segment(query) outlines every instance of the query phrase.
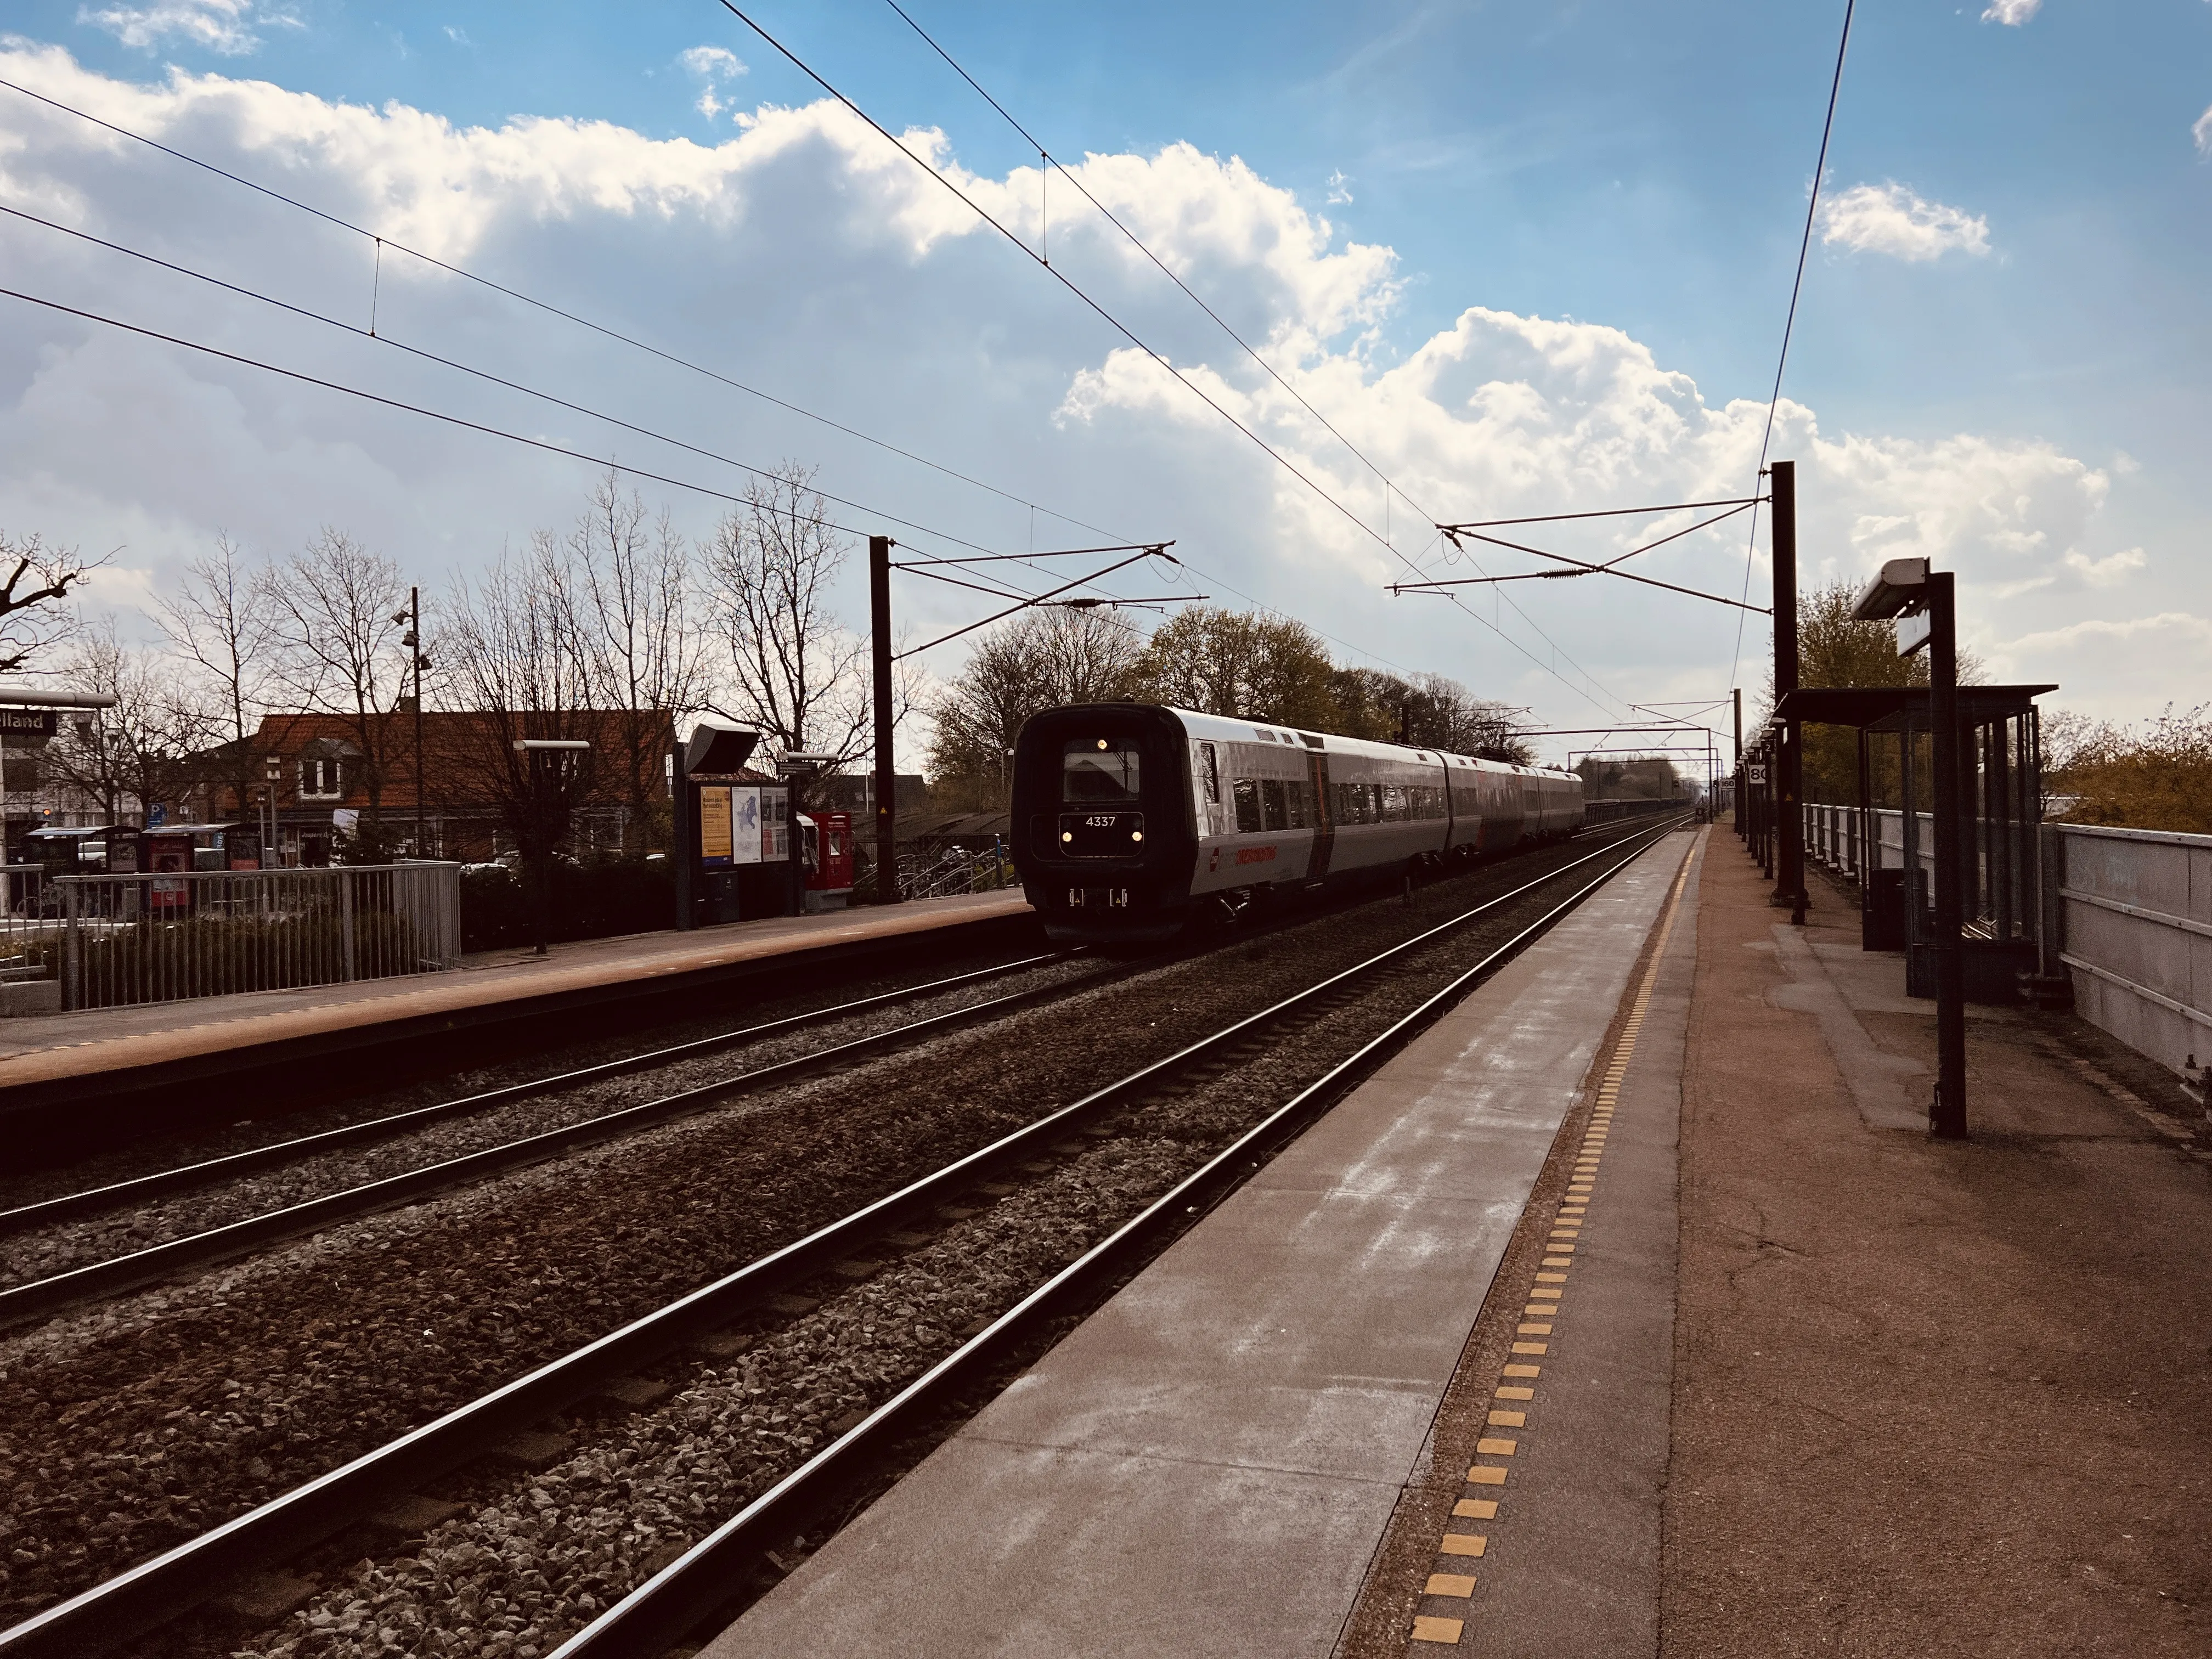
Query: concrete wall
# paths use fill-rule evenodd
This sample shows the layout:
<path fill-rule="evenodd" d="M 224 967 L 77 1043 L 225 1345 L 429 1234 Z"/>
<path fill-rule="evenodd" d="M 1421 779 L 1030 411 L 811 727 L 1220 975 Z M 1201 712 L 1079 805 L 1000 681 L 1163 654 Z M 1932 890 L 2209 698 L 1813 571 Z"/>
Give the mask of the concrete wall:
<path fill-rule="evenodd" d="M 2056 826 L 2063 849 L 2061 957 L 2071 975 L 2078 1012 L 2121 1041 L 2180 1073 L 2212 1061 L 2212 836 L 2069 825 Z"/>

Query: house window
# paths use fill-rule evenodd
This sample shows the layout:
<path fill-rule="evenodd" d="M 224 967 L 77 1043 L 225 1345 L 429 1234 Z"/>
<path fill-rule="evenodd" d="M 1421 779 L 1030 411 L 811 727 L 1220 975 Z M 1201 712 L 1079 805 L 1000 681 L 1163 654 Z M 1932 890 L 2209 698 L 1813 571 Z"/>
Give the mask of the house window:
<path fill-rule="evenodd" d="M 304 800 L 343 799 L 340 763 L 336 757 L 301 758 L 299 763 L 299 795 Z"/>

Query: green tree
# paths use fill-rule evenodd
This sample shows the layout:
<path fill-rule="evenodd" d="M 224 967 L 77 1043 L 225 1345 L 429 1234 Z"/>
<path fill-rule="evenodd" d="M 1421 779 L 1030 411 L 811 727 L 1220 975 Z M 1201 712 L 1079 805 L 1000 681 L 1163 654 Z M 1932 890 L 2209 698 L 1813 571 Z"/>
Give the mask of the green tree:
<path fill-rule="evenodd" d="M 931 704 L 934 733 L 928 758 L 933 792 L 941 792 L 944 805 L 991 811 L 1006 805 L 1010 757 L 1019 727 L 1033 714 L 1052 707 L 1109 701 L 1127 696 L 1140 645 L 1128 624 L 1113 611 L 1048 606 L 1027 609 L 984 635 L 963 670 Z"/>
<path fill-rule="evenodd" d="M 1288 618 L 1214 607 L 1190 606 L 1158 629 L 1133 666 L 1132 691 L 1138 697 L 1218 715 L 1262 720 L 1328 731 L 1339 713 L 1332 686 L 1334 670 L 1323 642 L 1313 630 Z"/>
<path fill-rule="evenodd" d="M 1925 686 L 1929 679 L 1929 652 L 1924 649 L 1909 657 L 1898 656 L 1893 623 L 1860 621 L 1851 616 L 1857 589 L 1840 580 L 1799 595 L 1799 684 L 1807 688 L 1863 688 Z M 1808 723 L 1803 729 L 1803 799 L 1814 802 L 1853 803 L 1857 794 L 1856 731 L 1850 727 Z M 1978 659 L 1962 651 L 1958 670 L 1961 684 L 1979 683 L 1983 670 Z M 1887 799 L 1896 769 L 1893 757 L 1880 762 L 1886 775 L 1875 780 L 1877 799 Z M 1771 670 L 1760 724 L 1772 711 L 1774 701 Z M 1887 756 L 1893 744 L 1878 745 L 1877 757 Z"/>

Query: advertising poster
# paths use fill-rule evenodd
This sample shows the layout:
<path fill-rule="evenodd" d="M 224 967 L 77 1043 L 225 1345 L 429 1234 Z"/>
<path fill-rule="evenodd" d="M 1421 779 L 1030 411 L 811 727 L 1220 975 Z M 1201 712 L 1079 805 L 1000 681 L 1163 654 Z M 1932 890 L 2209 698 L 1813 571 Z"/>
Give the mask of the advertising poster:
<path fill-rule="evenodd" d="M 762 858 L 766 861 L 786 861 L 790 856 L 788 836 L 788 788 L 773 787 L 762 790 Z"/>
<path fill-rule="evenodd" d="M 727 866 L 732 861 L 732 791 L 726 787 L 708 786 L 698 789 L 698 817 L 699 844 L 702 864 L 710 867 Z"/>
<path fill-rule="evenodd" d="M 735 864 L 757 864 L 762 860 L 761 815 L 761 790 L 756 787 L 740 787 L 732 790 L 732 862 Z"/>

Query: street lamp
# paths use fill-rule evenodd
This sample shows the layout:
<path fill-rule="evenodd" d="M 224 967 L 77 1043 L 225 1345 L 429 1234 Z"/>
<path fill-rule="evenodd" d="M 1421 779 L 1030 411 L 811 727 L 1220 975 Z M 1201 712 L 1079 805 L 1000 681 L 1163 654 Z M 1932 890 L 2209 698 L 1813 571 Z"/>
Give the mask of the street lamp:
<path fill-rule="evenodd" d="M 543 957 L 549 954 L 551 839 L 545 832 L 547 816 L 546 781 L 550 762 L 562 755 L 590 750 L 592 744 L 581 739 L 524 739 L 513 740 L 513 749 L 522 755 L 530 769 L 531 819 L 534 836 L 542 843 L 534 856 L 526 855 L 534 872 L 534 955 Z"/>
<path fill-rule="evenodd" d="M 1966 1132 L 1963 969 L 1960 939 L 1963 910 L 1961 889 L 1955 598 L 1954 574 L 1933 572 L 1926 558 L 1902 558 L 1887 562 L 1857 596 L 1852 616 L 1861 621 L 1895 620 L 1899 655 L 1930 648 L 1930 713 L 1935 828 L 1934 940 L 1937 1009 L 1938 1077 L 1930 1116 L 1930 1131 L 1940 1139 L 1965 1139 Z"/>

